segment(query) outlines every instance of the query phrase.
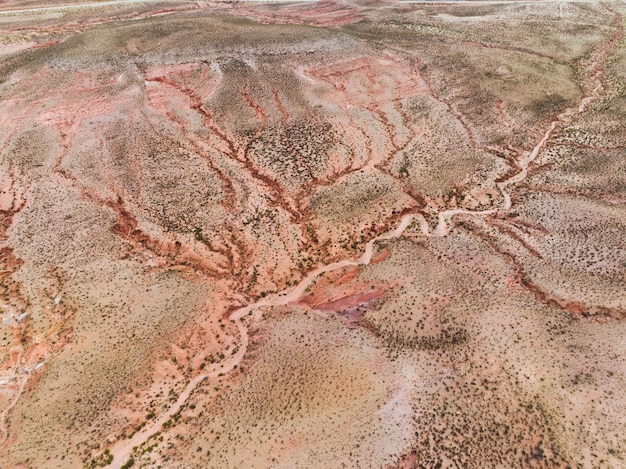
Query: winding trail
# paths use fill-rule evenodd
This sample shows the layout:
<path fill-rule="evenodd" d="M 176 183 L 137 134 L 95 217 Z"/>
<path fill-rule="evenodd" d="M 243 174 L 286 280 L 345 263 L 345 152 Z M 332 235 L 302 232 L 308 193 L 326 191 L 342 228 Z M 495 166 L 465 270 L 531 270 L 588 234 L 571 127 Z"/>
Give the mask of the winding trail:
<path fill-rule="evenodd" d="M 507 179 L 496 184 L 504 199 L 501 207 L 479 211 L 463 209 L 452 209 L 439 212 L 437 225 L 433 231 L 422 214 L 418 213 L 404 215 L 395 229 L 375 237 L 366 244 L 363 254 L 356 260 L 348 259 L 321 266 L 310 272 L 291 291 L 258 301 L 236 310 L 229 316 L 239 330 L 240 340 L 237 353 L 218 366 L 214 366 L 211 371 L 197 376 L 189 382 L 174 404 L 169 409 L 138 432 L 129 440 L 121 440 L 109 450 L 113 457 L 112 468 L 120 469 L 132 455 L 135 447 L 139 447 L 145 443 L 161 429 L 164 423 L 180 410 L 196 387 L 205 380 L 215 378 L 227 373 L 239 365 L 245 355 L 249 340 L 247 328 L 242 321 L 243 317 L 261 307 L 289 305 L 295 303 L 319 276 L 345 267 L 367 265 L 371 262 L 374 251 L 374 246 L 377 242 L 401 237 L 406 229 L 414 222 L 419 223 L 422 234 L 429 237 L 444 237 L 450 233 L 450 219 L 456 215 L 463 214 L 478 216 L 486 216 L 511 209 L 512 204 L 511 195 L 507 190 L 509 186 L 519 183 L 527 177 L 528 169 L 548 142 L 559 125 L 571 122 L 573 118 L 584 112 L 591 103 L 600 98 L 604 88 L 602 80 L 603 70 L 601 66 L 606 59 L 613 44 L 623 37 L 624 32 L 621 15 L 606 7 L 615 14 L 620 25 L 615 33 L 599 47 L 594 56 L 585 68 L 593 89 L 581 98 L 577 107 L 568 108 L 559 114 L 550 124 L 540 140 L 531 151 L 525 152 L 517 162 L 519 171 Z"/>

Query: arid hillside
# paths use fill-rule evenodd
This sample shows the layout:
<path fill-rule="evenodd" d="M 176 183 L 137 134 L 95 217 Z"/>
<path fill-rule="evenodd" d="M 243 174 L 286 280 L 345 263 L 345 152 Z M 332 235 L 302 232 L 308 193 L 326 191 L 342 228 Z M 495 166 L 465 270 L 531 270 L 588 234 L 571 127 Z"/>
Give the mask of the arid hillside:
<path fill-rule="evenodd" d="M 623 2 L 398 2 L 394 1 L 246 2 L 107 1 L 67 3 L 14 0 L 0 6 L 0 467 L 14 468 L 477 468 L 626 468 L 626 242 L 626 45 Z"/>

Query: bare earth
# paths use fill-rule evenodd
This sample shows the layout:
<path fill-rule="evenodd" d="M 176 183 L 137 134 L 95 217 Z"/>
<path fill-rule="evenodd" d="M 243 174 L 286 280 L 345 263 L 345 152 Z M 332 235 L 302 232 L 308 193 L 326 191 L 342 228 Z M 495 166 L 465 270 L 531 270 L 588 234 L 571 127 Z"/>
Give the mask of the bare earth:
<path fill-rule="evenodd" d="M 626 232 L 626 45 L 623 2 L 297 2 L 43 2 L 14 0 L 0 8 L 0 468 L 160 468 L 626 468 Z"/>

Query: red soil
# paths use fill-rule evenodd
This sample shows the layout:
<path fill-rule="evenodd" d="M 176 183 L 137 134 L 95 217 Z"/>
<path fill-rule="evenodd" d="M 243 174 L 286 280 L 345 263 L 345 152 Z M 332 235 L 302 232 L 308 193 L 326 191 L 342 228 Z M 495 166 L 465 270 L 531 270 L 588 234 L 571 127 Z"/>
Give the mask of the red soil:
<path fill-rule="evenodd" d="M 329 0 L 324 0 L 312 5 L 308 5 L 288 4 L 274 11 L 268 12 L 256 5 L 245 4 L 234 9 L 245 16 L 267 24 L 308 24 L 318 26 L 331 27 L 342 26 L 360 21 L 362 17 L 355 5 L 345 6 L 340 3 Z"/>
<path fill-rule="evenodd" d="M 318 310 L 339 312 L 348 310 L 352 308 L 372 302 L 373 300 L 381 298 L 385 292 L 378 289 L 368 291 L 364 291 L 357 293 L 329 302 L 313 304 L 311 306 Z"/>

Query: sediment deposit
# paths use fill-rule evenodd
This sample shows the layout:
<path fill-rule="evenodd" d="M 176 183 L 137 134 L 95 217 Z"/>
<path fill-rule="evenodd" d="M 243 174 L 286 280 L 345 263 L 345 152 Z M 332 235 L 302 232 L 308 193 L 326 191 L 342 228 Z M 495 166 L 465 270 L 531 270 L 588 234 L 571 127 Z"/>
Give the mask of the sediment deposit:
<path fill-rule="evenodd" d="M 626 287 L 626 52 L 622 3 L 544 2 L 458 3 L 360 2 L 84 2 L 73 5 L 14 0 L 0 9 L 0 466 L 22 468 L 115 467 L 220 468 L 625 467 L 626 447 L 621 433 L 626 417 Z"/>

